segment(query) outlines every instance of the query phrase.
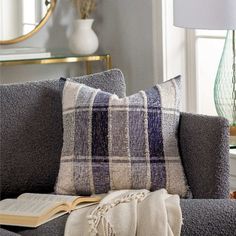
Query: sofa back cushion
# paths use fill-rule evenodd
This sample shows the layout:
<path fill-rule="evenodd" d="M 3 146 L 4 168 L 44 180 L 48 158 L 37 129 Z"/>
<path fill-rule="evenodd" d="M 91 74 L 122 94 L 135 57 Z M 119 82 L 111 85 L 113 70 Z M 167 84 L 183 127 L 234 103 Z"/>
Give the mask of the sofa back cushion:
<path fill-rule="evenodd" d="M 0 128 L 0 179 L 1 199 L 8 197 L 15 197 L 24 192 L 36 192 L 45 193 L 52 192 L 58 172 L 63 140 L 61 96 L 63 85 L 61 88 L 59 80 L 52 80 L 36 82 L 29 82 L 21 84 L 1 85 L 0 88 L 1 101 Z M 125 97 L 125 84 L 123 75 L 119 70 L 114 69 L 109 71 L 81 77 L 73 78 L 76 81 L 95 88 L 99 88 L 105 91 L 116 94 L 120 97 Z"/>

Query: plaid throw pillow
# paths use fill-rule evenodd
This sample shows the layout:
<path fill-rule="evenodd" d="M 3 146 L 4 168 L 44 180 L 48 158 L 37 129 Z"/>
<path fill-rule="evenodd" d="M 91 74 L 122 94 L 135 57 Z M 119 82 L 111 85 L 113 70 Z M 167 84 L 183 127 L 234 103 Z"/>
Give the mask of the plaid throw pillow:
<path fill-rule="evenodd" d="M 129 189 L 141 189 L 156 190 L 162 188 L 166 188 L 169 193 L 178 194 L 185 197 L 188 189 L 179 154 L 178 147 L 177 132 L 179 123 L 180 81 L 180 77 L 175 78 L 145 91 L 141 91 L 131 96 L 119 99 L 116 95 L 112 94 L 77 83 L 70 81 L 66 81 L 63 93 L 63 110 L 64 140 L 59 173 L 55 189 L 58 194 L 72 194 L 87 195 L 93 193 L 105 193 L 110 190 Z"/>

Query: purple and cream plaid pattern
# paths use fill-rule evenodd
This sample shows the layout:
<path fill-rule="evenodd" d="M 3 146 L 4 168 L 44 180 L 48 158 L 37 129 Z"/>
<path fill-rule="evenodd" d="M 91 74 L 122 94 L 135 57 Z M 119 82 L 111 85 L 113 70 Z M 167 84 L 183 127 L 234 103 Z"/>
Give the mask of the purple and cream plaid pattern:
<path fill-rule="evenodd" d="M 67 80 L 64 87 L 63 94 L 63 112 L 64 140 L 59 173 L 55 189 L 56 192 L 62 194 L 74 194 L 87 195 L 93 193 L 105 193 L 110 190 L 129 189 L 143 189 L 154 190 L 165 188 L 171 193 L 178 194 L 184 197 L 188 193 L 188 188 L 181 161 L 179 156 L 177 134 L 179 122 L 180 84 L 180 77 L 175 78 L 145 91 L 141 91 L 136 94 L 120 99 L 115 95 L 77 83 Z"/>

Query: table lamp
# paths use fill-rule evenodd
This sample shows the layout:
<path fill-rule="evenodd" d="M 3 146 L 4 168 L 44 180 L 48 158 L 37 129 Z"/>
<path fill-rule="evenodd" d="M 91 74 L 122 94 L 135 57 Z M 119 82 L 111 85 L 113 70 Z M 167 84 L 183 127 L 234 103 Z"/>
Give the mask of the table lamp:
<path fill-rule="evenodd" d="M 236 26 L 236 0 L 174 0 L 174 25 L 178 27 L 196 29 L 219 30 L 228 30 L 226 40 L 217 73 L 214 86 L 214 98 L 217 114 L 228 119 L 230 123 L 230 136 L 236 136 L 236 42 L 236 36 L 235 32 Z"/>

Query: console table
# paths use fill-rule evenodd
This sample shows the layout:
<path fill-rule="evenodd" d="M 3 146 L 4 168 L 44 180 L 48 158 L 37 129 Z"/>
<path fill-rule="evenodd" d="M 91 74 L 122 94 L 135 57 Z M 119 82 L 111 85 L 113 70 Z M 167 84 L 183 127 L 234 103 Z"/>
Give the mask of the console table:
<path fill-rule="evenodd" d="M 85 66 L 86 74 L 88 74 L 92 73 L 92 62 L 99 61 L 104 62 L 105 64 L 106 69 L 111 69 L 112 67 L 111 57 L 108 53 L 103 55 L 92 55 L 88 56 L 68 55 L 52 55 L 51 57 L 43 58 L 24 59 L 8 60 L 1 60 L 1 57 L 0 60 L 0 66 L 22 65 L 29 64 L 46 64 L 61 63 L 80 62 L 84 62 Z"/>

